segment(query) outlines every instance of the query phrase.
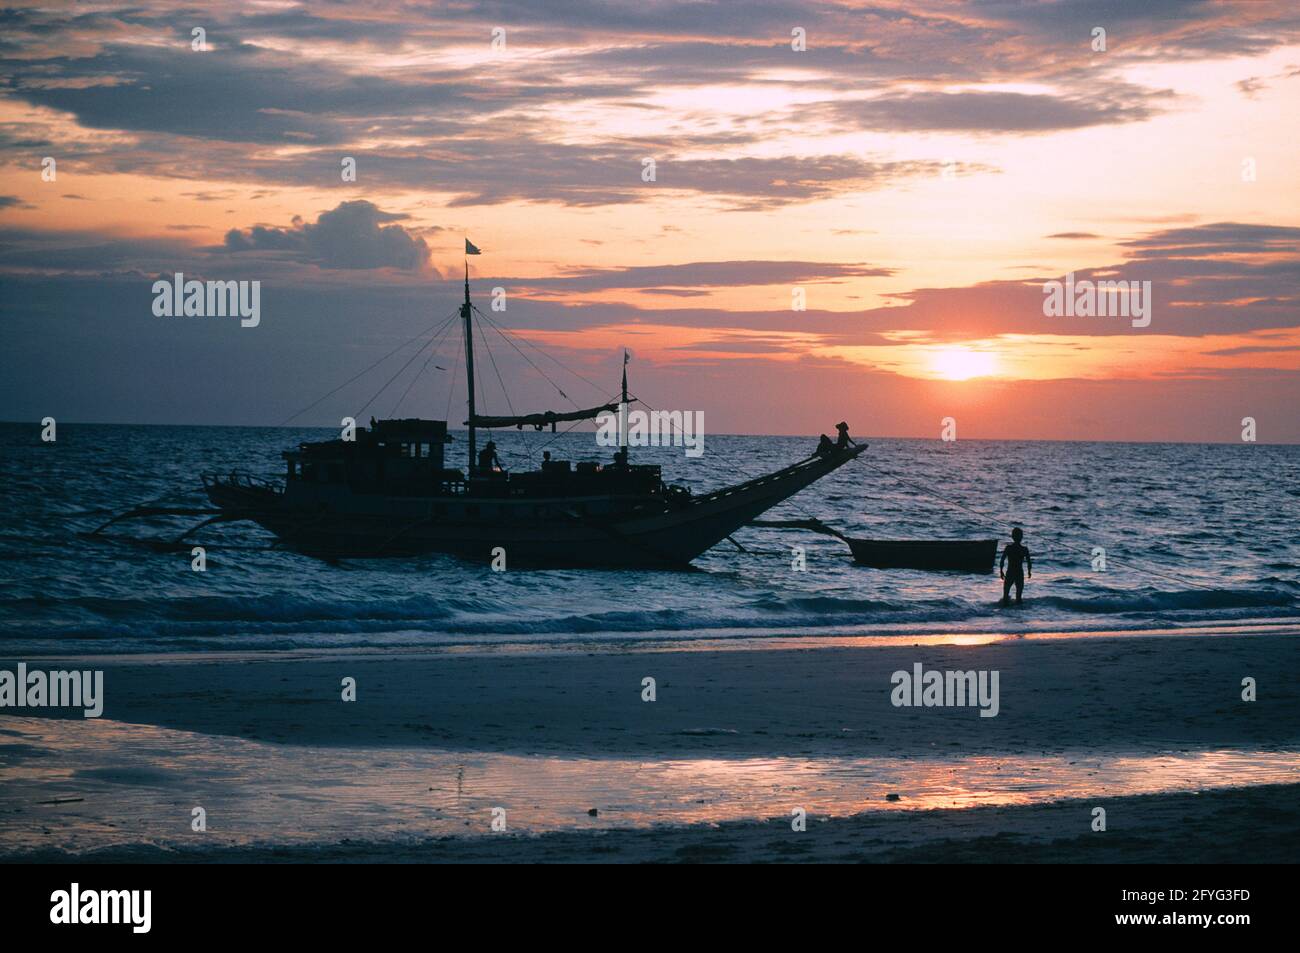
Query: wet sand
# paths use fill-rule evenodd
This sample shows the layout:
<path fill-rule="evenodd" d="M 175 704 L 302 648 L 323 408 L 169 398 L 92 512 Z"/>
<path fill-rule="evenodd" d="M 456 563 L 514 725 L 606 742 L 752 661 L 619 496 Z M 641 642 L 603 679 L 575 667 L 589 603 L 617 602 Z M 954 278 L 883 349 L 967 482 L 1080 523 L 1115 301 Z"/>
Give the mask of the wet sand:
<path fill-rule="evenodd" d="M 921 755 L 934 752 L 1049 752 L 1086 748 L 1141 751 L 1201 747 L 1284 747 L 1300 742 L 1300 630 L 1274 634 L 1110 638 L 857 648 L 810 645 L 807 649 L 698 650 L 463 654 L 448 652 L 370 655 L 259 654 L 214 659 L 203 656 L 85 658 L 74 666 L 105 669 L 106 719 L 289 744 L 389 746 L 425 745 L 452 750 L 596 756 L 846 756 Z M 893 707 L 891 674 L 920 662 L 927 670 L 999 670 L 1000 705 L 997 717 L 980 717 L 976 708 Z M 1256 678 L 1259 700 L 1243 703 L 1241 681 Z M 356 679 L 357 701 L 342 702 L 342 678 Z M 655 702 L 642 701 L 643 679 L 655 678 Z M 73 661 L 52 659 L 28 665 L 73 667 Z M 44 716 L 47 711 L 7 709 L 7 713 Z"/>
<path fill-rule="evenodd" d="M 1270 634 L 1009 640 L 983 643 L 579 652 L 529 651 L 123 657 L 78 661 L 105 671 L 104 722 L 87 726 L 79 713 L 5 709 L 0 718 L 0 853 L 10 858 L 385 860 L 1258 860 L 1296 846 L 1298 786 L 1277 783 L 1300 772 L 1300 633 L 1288 628 Z M 918 663 L 926 669 L 999 671 L 999 715 L 981 718 L 977 707 L 894 707 L 891 674 Z M 211 835 L 189 835 L 188 816 L 193 803 L 213 812 Z M 489 833 L 489 808 L 504 801 L 513 813 L 507 833 Z M 790 831 L 790 804 L 807 807 L 808 831 Z M 1108 831 L 1091 832 L 1091 809 L 1106 806 Z M 1258 701 L 1240 699 L 1244 677 L 1258 680 Z M 356 678 L 357 701 L 341 701 L 343 678 Z M 26 660 L 30 666 L 73 668 L 71 660 Z M 655 679 L 655 701 L 642 701 L 646 677 Z"/>
<path fill-rule="evenodd" d="M 1044 805 L 861 815 L 831 819 L 810 818 L 807 831 L 793 832 L 787 819 L 650 829 L 552 832 L 534 836 L 505 833 L 374 843 L 355 841 L 309 846 L 218 847 L 133 845 L 83 853 L 39 849 L 17 860 L 39 863 L 874 863 L 1193 864 L 1294 863 L 1300 851 L 1300 785 L 1266 786 L 1213 792 L 1138 796 L 1108 803 L 1108 829 L 1102 833 L 1091 831 L 1092 801 L 1070 801 Z"/>

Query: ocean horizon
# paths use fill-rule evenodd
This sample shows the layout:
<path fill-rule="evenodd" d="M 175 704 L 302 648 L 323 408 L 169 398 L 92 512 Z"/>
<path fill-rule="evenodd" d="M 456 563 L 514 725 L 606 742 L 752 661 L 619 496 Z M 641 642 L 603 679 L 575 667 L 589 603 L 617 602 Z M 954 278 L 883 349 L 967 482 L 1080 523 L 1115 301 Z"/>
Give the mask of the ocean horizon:
<path fill-rule="evenodd" d="M 488 643 L 626 642 L 791 634 L 815 641 L 819 635 L 1141 630 L 1159 626 L 1237 625 L 1300 619 L 1300 542 L 1289 530 L 1300 518 L 1300 447 L 863 439 L 872 444 L 863 456 L 765 515 L 769 519 L 818 518 L 852 536 L 881 539 L 967 538 L 1008 540 L 1012 526 L 1022 526 L 1035 563 L 1024 608 L 1003 609 L 997 575 L 871 569 L 855 565 L 843 541 L 801 530 L 745 528 L 695 561 L 693 572 L 522 568 L 502 573 L 447 555 L 326 561 L 282 548 L 268 532 L 248 522 L 206 527 L 176 548 L 165 545 L 200 520 L 198 516 L 123 521 L 91 536 L 97 526 L 139 504 L 206 507 L 199 474 L 238 470 L 273 479 L 282 472 L 281 451 L 328 434 L 316 428 L 61 425 L 57 450 L 40 442 L 33 427 L 1 425 L 0 502 L 13 516 L 0 534 L 0 639 L 16 654 L 393 647 Z M 680 447 L 633 448 L 634 461 L 660 464 L 666 479 L 701 493 L 788 464 L 812 451 L 809 438 L 707 435 L 702 458 L 689 458 Z M 535 466 L 544 447 L 558 459 L 599 460 L 609 457 L 591 433 L 558 434 L 506 431 L 497 436 L 506 468 Z M 206 572 L 191 569 L 191 547 L 205 547 Z"/>
<path fill-rule="evenodd" d="M 112 421 L 70 420 L 58 422 L 58 426 L 193 428 L 278 430 L 294 432 L 312 431 L 318 439 L 339 432 L 340 428 L 329 424 L 268 424 Z M 1242 442 L 1238 439 L 1208 440 L 1123 440 L 1052 438 L 1045 437 L 961 437 L 968 442 L 1102 444 L 1169 446 L 1238 446 Z M 854 439 L 860 442 L 888 440 L 929 442 L 935 439 L 934 435 L 907 434 L 901 435 L 862 433 L 854 431 Z M 710 436 L 735 437 L 770 437 L 800 439 L 808 439 L 808 435 L 796 433 L 721 431 Z M 0 420 L 0 426 L 26 427 L 39 434 L 40 421 L 22 420 Z M 1251 444 L 1257 446 L 1300 446 L 1298 442 L 1284 441 L 1254 440 Z M 467 430 L 454 428 L 449 424 L 448 433 L 453 436 L 466 434 Z M 833 427 L 825 428 L 833 433 Z"/>

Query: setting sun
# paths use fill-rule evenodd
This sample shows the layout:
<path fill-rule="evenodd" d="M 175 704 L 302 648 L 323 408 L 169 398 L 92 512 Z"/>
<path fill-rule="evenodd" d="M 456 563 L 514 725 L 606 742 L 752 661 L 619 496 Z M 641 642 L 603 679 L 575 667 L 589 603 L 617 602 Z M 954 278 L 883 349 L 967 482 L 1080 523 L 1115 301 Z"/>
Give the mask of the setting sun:
<path fill-rule="evenodd" d="M 995 374 L 997 367 L 997 361 L 994 354 L 962 347 L 946 347 L 934 352 L 931 359 L 931 369 L 943 379 L 958 381 Z"/>

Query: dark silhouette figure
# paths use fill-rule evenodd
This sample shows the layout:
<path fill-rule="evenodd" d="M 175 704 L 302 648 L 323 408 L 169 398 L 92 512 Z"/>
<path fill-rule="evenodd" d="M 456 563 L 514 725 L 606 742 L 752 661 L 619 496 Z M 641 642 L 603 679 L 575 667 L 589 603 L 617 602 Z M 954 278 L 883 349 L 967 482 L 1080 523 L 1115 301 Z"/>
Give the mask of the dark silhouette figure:
<path fill-rule="evenodd" d="M 819 442 L 816 451 L 816 455 L 821 456 L 826 456 L 834 452 L 835 448 L 835 444 L 831 440 L 826 434 L 821 434 Z"/>
<path fill-rule="evenodd" d="M 496 446 L 494 441 L 488 441 L 482 450 L 478 453 L 478 466 L 481 471 L 489 473 L 498 468 L 501 468 L 501 463 L 496 452 Z"/>
<path fill-rule="evenodd" d="M 854 443 L 849 436 L 848 430 L 848 426 L 846 422 L 841 422 L 835 426 L 838 433 L 838 437 L 835 445 L 837 449 L 846 449 Z"/>
<path fill-rule="evenodd" d="M 1012 542 L 1004 548 L 999 564 L 999 574 L 1003 581 L 1004 594 L 1001 601 L 1003 605 L 1010 605 L 1010 589 L 1014 584 L 1016 591 L 1016 604 L 1022 604 L 1022 594 L 1027 572 L 1028 578 L 1032 578 L 1032 559 L 1029 549 L 1021 543 L 1023 532 L 1021 528 L 1015 527 L 1012 531 Z"/>

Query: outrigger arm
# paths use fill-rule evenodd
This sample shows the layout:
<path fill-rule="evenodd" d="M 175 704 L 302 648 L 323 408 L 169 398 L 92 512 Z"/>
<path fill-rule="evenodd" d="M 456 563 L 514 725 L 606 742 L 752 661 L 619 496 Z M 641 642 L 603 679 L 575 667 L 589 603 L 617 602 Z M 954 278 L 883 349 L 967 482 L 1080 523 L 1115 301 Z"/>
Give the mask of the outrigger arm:
<path fill-rule="evenodd" d="M 96 535 L 114 523 L 131 518 L 145 518 L 155 516 L 194 516 L 199 515 L 228 517 L 226 513 L 220 509 L 208 508 L 182 508 L 168 507 L 138 506 L 133 509 L 113 517 L 92 531 L 90 535 Z M 200 526 L 216 520 L 205 520 Z"/>

